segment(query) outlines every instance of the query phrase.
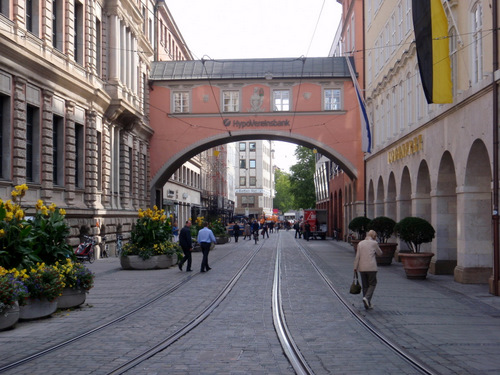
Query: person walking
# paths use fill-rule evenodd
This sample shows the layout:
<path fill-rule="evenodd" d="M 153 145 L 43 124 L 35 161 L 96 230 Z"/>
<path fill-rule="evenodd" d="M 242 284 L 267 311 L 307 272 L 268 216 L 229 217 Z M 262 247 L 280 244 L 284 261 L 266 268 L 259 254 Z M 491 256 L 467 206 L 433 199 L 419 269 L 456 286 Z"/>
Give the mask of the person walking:
<path fill-rule="evenodd" d="M 311 234 L 311 224 L 310 226 L 309 222 L 305 222 L 304 227 L 304 238 L 308 241 L 309 241 Z"/>
<path fill-rule="evenodd" d="M 191 267 L 192 263 L 192 248 L 193 248 L 192 244 L 191 231 L 190 229 L 191 225 L 191 221 L 186 221 L 185 226 L 181 230 L 179 236 L 179 244 L 183 251 L 184 256 L 182 260 L 178 264 L 179 269 L 182 271 L 183 264 L 187 261 L 187 267 L 186 272 L 190 272 L 192 271 Z"/>
<path fill-rule="evenodd" d="M 178 242 L 179 238 L 179 230 L 177 222 L 174 222 L 173 226 L 172 227 L 173 240 L 174 242 Z"/>
<path fill-rule="evenodd" d="M 255 242 L 255 244 L 257 244 L 259 236 L 259 224 L 257 220 L 254 220 L 253 224 L 252 225 L 252 229 L 253 235 Z"/>
<path fill-rule="evenodd" d="M 208 223 L 204 222 L 203 227 L 198 233 L 197 240 L 201 247 L 202 252 L 203 256 L 201 266 L 200 272 L 205 272 L 211 269 L 208 264 L 208 256 L 210 249 L 211 243 L 216 243 L 215 237 L 211 229 L 208 228 Z"/>
<path fill-rule="evenodd" d="M 365 240 L 358 243 L 357 250 L 354 262 L 354 272 L 359 271 L 361 277 L 363 297 L 363 302 L 365 309 L 372 309 L 371 301 L 377 282 L 377 270 L 376 255 L 382 255 L 382 252 L 376 240 L 377 235 L 374 230 L 370 230 L 367 234 Z"/>
<path fill-rule="evenodd" d="M 251 228 L 250 223 L 246 222 L 244 226 L 244 240 L 248 237 L 249 240 L 251 240 Z"/>
<path fill-rule="evenodd" d="M 235 222 L 235 224 L 233 226 L 233 233 L 235 240 L 236 244 L 238 241 L 238 239 L 240 235 L 240 229 L 239 225 Z"/>
<path fill-rule="evenodd" d="M 300 226 L 298 221 L 296 222 L 295 223 L 293 227 L 295 230 L 295 237 L 296 239 L 298 235 L 299 240 L 301 237 Z"/>
<path fill-rule="evenodd" d="M 268 225 L 265 221 L 262 225 L 262 230 L 261 232 L 264 240 L 264 238 L 266 234 L 268 239 L 269 238 L 268 227 Z"/>

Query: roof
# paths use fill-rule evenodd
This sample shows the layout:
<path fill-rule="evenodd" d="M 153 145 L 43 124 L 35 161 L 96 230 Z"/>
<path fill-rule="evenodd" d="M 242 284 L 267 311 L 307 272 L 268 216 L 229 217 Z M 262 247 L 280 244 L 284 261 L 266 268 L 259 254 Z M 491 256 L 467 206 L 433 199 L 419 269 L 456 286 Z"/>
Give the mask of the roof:
<path fill-rule="evenodd" d="M 201 60 L 167 61 L 153 62 L 151 71 L 150 80 L 155 81 L 214 79 L 249 79 L 282 78 L 351 78 L 345 57 L 316 57 L 314 58 L 271 58 L 263 59 Z"/>

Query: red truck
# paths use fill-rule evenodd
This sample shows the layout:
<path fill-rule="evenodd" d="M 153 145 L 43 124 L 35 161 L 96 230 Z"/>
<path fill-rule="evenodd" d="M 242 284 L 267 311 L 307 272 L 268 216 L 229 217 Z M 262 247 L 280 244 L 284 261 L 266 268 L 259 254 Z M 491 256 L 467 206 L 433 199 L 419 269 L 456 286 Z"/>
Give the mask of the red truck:
<path fill-rule="evenodd" d="M 321 238 L 322 240 L 326 240 L 327 226 L 327 210 L 323 209 L 305 209 L 304 212 L 304 222 L 308 222 L 311 227 L 311 237 L 315 239 Z"/>

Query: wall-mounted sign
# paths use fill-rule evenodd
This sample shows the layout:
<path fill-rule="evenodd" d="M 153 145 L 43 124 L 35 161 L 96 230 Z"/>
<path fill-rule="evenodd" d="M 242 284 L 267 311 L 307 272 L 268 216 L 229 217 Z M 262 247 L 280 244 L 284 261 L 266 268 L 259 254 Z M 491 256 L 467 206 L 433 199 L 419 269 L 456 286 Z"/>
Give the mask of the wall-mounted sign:
<path fill-rule="evenodd" d="M 396 161 L 416 153 L 419 151 L 423 150 L 423 135 L 418 135 L 412 139 L 403 143 L 400 145 L 395 147 L 388 152 L 388 163 L 390 164 Z"/>
<path fill-rule="evenodd" d="M 244 128 L 250 128 L 283 127 L 289 127 L 290 125 L 289 120 L 251 120 L 245 121 L 225 119 L 224 118 L 223 123 L 225 127 L 230 127 L 243 129 Z"/>

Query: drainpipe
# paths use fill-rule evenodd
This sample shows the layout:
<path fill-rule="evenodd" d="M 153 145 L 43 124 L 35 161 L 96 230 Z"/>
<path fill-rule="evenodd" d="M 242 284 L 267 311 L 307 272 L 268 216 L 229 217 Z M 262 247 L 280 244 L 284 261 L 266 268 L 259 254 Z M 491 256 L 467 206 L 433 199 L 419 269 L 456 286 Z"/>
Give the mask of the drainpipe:
<path fill-rule="evenodd" d="M 499 245 L 499 170 L 499 154 L 498 109 L 498 87 L 497 83 L 498 61 L 498 16 L 497 1 L 493 1 L 492 4 L 493 18 L 492 22 L 493 34 L 493 114 L 493 215 L 492 219 L 493 223 L 493 249 L 494 253 L 493 276 L 493 292 L 495 296 L 499 296 L 499 278 L 500 274 L 499 269 L 500 264 Z"/>

